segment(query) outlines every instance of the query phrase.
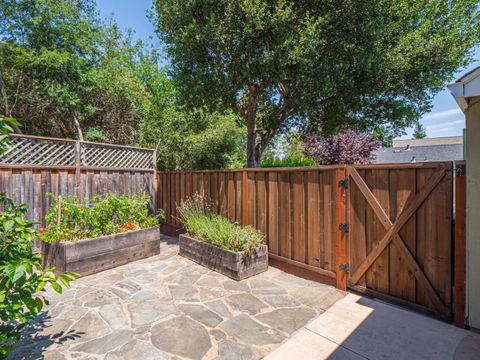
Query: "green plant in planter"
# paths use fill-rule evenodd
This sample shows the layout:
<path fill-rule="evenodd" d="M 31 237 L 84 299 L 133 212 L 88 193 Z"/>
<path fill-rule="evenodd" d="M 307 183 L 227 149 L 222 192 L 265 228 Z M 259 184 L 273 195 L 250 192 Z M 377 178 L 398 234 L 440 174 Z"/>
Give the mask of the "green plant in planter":
<path fill-rule="evenodd" d="M 72 241 L 90 238 L 132 230 L 145 228 L 158 225 L 163 216 L 163 212 L 160 208 L 156 215 L 150 215 L 148 206 L 151 198 L 145 194 L 125 195 L 118 195 L 111 193 L 105 196 L 95 196 L 89 200 L 70 195 L 60 197 L 54 197 L 46 217 L 47 228 L 42 229 L 41 239 L 45 242 L 50 243 L 60 241 Z M 58 218 L 59 203 L 60 205 L 60 222 Z"/>
<path fill-rule="evenodd" d="M 28 221 L 25 217 L 27 210 L 24 205 L 16 205 L 2 193 L 0 197 L 0 204 L 4 209 L 0 214 L 0 338 L 0 358 L 5 357 L 11 349 L 14 343 L 20 339 L 20 332 L 29 321 L 34 320 L 36 316 L 48 302 L 44 294 L 48 284 L 58 293 L 62 293 L 62 285 L 69 287 L 71 281 L 75 280 L 74 274 L 68 274 L 54 275 L 51 269 L 42 270 L 41 258 L 33 250 L 33 241 L 37 233 L 34 228 L 33 223 Z"/>
<path fill-rule="evenodd" d="M 210 203 L 204 198 L 196 194 L 182 203 L 177 209 L 179 216 L 179 220 L 183 223 L 187 233 L 199 240 L 206 242 L 231 251 L 242 252 L 248 255 L 257 246 L 265 243 L 265 236 L 258 230 L 250 226 L 243 227 L 217 214 L 213 211 Z"/>

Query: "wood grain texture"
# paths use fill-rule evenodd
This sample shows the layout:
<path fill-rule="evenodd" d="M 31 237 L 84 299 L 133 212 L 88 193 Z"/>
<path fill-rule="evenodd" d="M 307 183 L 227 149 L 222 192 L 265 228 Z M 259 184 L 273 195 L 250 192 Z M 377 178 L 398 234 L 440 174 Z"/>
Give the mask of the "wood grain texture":
<path fill-rule="evenodd" d="M 451 258 L 452 192 L 451 163 L 440 163 L 435 166 L 421 167 L 361 167 L 349 168 L 349 175 L 351 179 L 349 211 L 352 224 L 350 236 L 350 258 L 351 264 L 349 280 L 350 287 L 365 289 L 426 308 L 444 317 L 451 317 L 451 283 L 452 265 Z"/>
<path fill-rule="evenodd" d="M 363 288 L 431 311 L 446 317 L 451 315 L 452 300 L 451 295 L 452 257 L 451 241 L 453 205 L 451 163 L 431 163 L 426 164 L 402 164 L 318 167 L 270 169 L 214 170 L 188 172 L 193 178 L 210 178 L 208 190 L 216 205 L 217 211 L 240 223 L 254 226 L 266 235 L 272 262 L 289 270 L 295 269 L 305 275 L 327 272 L 340 288 L 345 288 L 344 270 L 336 279 L 340 264 L 349 263 L 348 281 L 353 288 Z M 351 180 L 347 189 L 339 188 L 338 183 L 346 168 Z M 339 236 L 339 223 L 349 223 L 350 230 L 346 236 Z M 166 196 L 175 197 L 175 189 L 170 188 Z"/>
<path fill-rule="evenodd" d="M 215 211 L 238 223 L 254 226 L 265 234 L 270 253 L 292 260 L 298 263 L 307 264 L 329 272 L 334 275 L 336 271 L 335 245 L 336 221 L 336 175 L 335 171 L 342 167 L 328 167 L 324 168 L 310 168 L 306 171 L 275 169 L 268 171 L 256 171 L 256 169 L 247 169 L 243 171 L 231 170 L 179 172 L 161 172 L 160 177 L 169 179 L 173 176 L 180 175 L 179 180 L 181 184 L 173 186 L 168 182 L 164 187 L 159 206 L 166 209 L 165 229 L 180 229 L 181 225 L 170 216 L 171 199 L 184 201 L 183 183 L 191 180 L 195 185 L 189 193 L 208 194 Z M 177 197 L 180 190 L 180 199 Z"/>
<path fill-rule="evenodd" d="M 151 172 L 143 172 L 103 171 L 81 170 L 79 181 L 74 170 L 56 169 L 52 167 L 47 168 L 36 168 L 14 169 L 0 165 L 0 192 L 5 192 L 7 196 L 12 198 L 19 203 L 25 203 L 29 210 L 26 218 L 37 223 L 37 228 L 46 226 L 44 218 L 50 207 L 52 198 L 47 194 L 60 195 L 75 195 L 79 194 L 84 198 L 91 198 L 96 195 L 104 195 L 111 191 L 117 194 L 127 194 L 143 192 L 151 196 L 154 202 L 153 189 L 150 185 Z M 77 182 L 80 187 L 76 189 Z M 152 202 L 151 209 L 155 207 Z"/>

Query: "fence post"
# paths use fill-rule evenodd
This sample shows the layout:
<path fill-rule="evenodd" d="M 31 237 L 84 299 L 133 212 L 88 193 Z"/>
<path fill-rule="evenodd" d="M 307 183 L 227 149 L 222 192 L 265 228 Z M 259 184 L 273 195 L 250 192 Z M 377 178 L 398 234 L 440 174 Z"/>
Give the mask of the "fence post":
<path fill-rule="evenodd" d="M 347 258 L 347 231 L 340 226 L 346 223 L 346 188 L 342 184 L 342 180 L 344 180 L 346 176 L 346 168 L 336 169 L 336 224 L 337 222 L 335 248 L 336 246 L 336 278 L 337 288 L 346 291 L 347 289 L 347 273 L 348 269 Z"/>
<path fill-rule="evenodd" d="M 465 175 L 466 168 L 465 163 L 454 163 L 455 174 L 454 178 L 455 186 L 455 227 L 454 250 L 454 309 L 454 322 L 455 326 L 465 328 L 465 301 L 466 259 L 466 173 Z"/>
<path fill-rule="evenodd" d="M 248 207 L 248 171 L 243 169 L 242 174 L 242 225 L 244 226 L 248 225 L 249 218 Z"/>
<path fill-rule="evenodd" d="M 153 167 L 153 174 L 152 178 L 153 182 L 153 188 L 152 201 L 153 213 L 156 214 L 159 206 L 157 199 L 159 199 L 158 191 L 159 187 L 158 181 L 157 170 L 157 150 L 154 150 L 152 157 Z"/>
<path fill-rule="evenodd" d="M 75 192 L 76 196 L 81 197 L 81 141 L 76 141 L 75 144 Z"/>

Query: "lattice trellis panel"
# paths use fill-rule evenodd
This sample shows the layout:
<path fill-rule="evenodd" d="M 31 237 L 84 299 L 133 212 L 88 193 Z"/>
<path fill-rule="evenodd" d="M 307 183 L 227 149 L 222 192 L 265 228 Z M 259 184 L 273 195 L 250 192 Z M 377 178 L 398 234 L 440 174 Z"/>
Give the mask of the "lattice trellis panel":
<path fill-rule="evenodd" d="M 102 144 L 86 143 L 81 143 L 81 150 L 82 166 L 94 167 L 115 168 L 140 169 L 155 169 L 153 151 L 145 149 L 121 147 Z"/>
<path fill-rule="evenodd" d="M 68 141 L 57 139 L 20 135 L 12 135 L 12 145 L 7 151 L 0 155 L 0 164 L 16 165 L 65 166 L 77 166 L 91 168 L 123 169 L 142 170 L 155 170 L 156 166 L 155 161 L 154 151 L 147 149 L 86 142 Z M 81 152 L 77 158 L 77 151 Z M 77 159 L 81 159 L 77 165 Z"/>
<path fill-rule="evenodd" d="M 75 142 L 70 142 L 53 140 L 49 140 L 26 137 L 12 136 L 11 145 L 4 153 L 0 155 L 0 163 L 4 164 L 19 165 L 46 165 L 69 166 L 75 166 Z"/>

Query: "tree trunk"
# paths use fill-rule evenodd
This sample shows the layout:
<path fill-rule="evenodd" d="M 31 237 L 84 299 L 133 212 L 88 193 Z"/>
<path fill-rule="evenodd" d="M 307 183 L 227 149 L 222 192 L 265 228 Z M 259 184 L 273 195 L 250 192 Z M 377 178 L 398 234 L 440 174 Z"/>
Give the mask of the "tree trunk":
<path fill-rule="evenodd" d="M 73 118 L 75 126 L 77 130 L 78 136 L 80 141 L 84 141 L 83 133 L 81 129 L 80 124 L 77 118 L 76 113 L 75 111 L 73 114 Z"/>
<path fill-rule="evenodd" d="M 4 115 L 7 117 L 11 117 L 11 114 L 8 102 L 8 100 L 5 83 L 4 84 L 3 75 L 1 71 L 0 72 L 0 92 L 3 100 L 4 108 Z M 18 126 L 14 124 L 11 124 L 13 128 L 15 133 L 19 133 L 20 134 L 22 133 Z"/>
<path fill-rule="evenodd" d="M 250 86 L 248 98 L 248 105 L 246 113 L 247 135 L 247 167 L 251 168 L 255 168 L 260 167 L 260 163 L 258 158 L 256 155 L 256 139 L 257 135 L 256 130 L 256 118 L 258 107 L 258 87 L 255 85 Z"/>

